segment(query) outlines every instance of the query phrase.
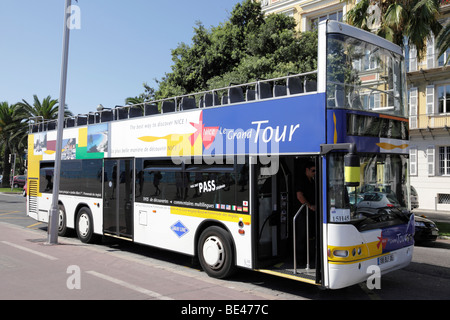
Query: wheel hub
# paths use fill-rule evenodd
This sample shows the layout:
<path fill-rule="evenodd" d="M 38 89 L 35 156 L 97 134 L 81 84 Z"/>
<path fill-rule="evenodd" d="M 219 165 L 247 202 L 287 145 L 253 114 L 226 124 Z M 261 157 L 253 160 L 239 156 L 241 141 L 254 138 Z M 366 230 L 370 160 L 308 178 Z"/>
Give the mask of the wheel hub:
<path fill-rule="evenodd" d="M 78 224 L 79 228 L 78 229 L 81 235 L 84 237 L 89 233 L 89 227 L 90 229 L 89 223 L 89 219 L 87 215 L 86 214 L 82 214 L 79 219 L 79 223 Z"/>
<path fill-rule="evenodd" d="M 221 268 L 224 262 L 224 254 L 225 254 L 223 246 L 219 238 L 215 236 L 210 236 L 212 237 L 207 238 L 203 246 L 203 256 L 206 263 L 213 269 L 217 269 Z"/>

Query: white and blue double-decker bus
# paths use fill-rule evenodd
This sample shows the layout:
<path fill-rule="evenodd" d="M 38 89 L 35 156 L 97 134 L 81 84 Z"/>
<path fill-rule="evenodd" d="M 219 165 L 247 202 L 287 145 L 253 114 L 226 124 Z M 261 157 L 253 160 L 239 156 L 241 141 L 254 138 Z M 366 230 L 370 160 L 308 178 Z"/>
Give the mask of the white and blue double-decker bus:
<path fill-rule="evenodd" d="M 319 24 L 318 69 L 313 72 L 260 81 L 138 105 L 106 109 L 66 119 L 64 125 L 59 202 L 59 236 L 74 229 L 82 242 L 90 242 L 100 235 L 116 237 L 197 257 L 206 274 L 224 279 L 238 268 L 257 270 L 334 289 L 349 286 L 366 280 L 376 270 L 382 273 L 404 267 L 412 260 L 414 221 L 409 211 L 408 128 L 404 59 L 400 48 L 374 35 L 335 21 L 327 21 Z M 30 126 L 27 211 L 28 215 L 46 223 L 51 203 L 56 140 L 55 122 L 38 122 Z"/>

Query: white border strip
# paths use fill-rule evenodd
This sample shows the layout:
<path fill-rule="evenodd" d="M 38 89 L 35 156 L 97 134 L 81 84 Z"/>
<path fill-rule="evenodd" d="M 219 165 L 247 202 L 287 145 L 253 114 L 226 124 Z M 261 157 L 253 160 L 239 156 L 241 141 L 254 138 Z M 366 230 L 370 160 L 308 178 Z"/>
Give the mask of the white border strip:
<path fill-rule="evenodd" d="M 165 296 L 153 291 L 137 286 L 126 282 L 97 272 L 95 271 L 89 271 L 85 272 L 87 273 L 94 276 L 108 281 L 121 286 L 135 291 L 153 298 L 155 298 L 159 300 L 175 300 L 171 298 L 166 296 Z"/>
<path fill-rule="evenodd" d="M 53 261 L 58 260 L 58 258 L 42 253 L 25 247 L 15 244 L 5 241 L 1 241 L 1 243 L 5 244 L 18 249 L 34 254 L 42 257 Z"/>

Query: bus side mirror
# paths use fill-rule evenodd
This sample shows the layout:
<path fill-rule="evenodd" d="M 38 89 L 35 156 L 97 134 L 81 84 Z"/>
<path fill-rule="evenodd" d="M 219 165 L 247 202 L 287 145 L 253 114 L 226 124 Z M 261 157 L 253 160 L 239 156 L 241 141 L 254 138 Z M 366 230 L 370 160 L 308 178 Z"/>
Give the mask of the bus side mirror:
<path fill-rule="evenodd" d="M 344 172 L 345 186 L 352 187 L 358 187 L 360 184 L 360 159 L 358 155 L 352 152 L 350 152 L 344 156 L 344 167 L 345 171 Z"/>

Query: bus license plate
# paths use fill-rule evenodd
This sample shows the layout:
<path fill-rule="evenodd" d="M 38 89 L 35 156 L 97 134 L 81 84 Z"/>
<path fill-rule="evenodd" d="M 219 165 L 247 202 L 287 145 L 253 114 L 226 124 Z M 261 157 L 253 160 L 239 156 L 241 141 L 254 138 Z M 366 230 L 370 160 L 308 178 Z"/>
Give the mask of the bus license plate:
<path fill-rule="evenodd" d="M 393 261 L 394 261 L 394 256 L 393 254 L 389 254 L 378 258 L 378 265 L 379 265 Z"/>

